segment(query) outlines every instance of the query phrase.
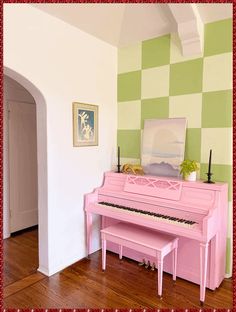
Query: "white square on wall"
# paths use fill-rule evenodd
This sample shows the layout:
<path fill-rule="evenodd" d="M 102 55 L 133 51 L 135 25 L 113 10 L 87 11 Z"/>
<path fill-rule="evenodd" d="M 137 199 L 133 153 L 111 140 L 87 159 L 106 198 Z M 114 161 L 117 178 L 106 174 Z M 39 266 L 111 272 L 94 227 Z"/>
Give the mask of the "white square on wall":
<path fill-rule="evenodd" d="M 172 33 L 171 36 L 170 55 L 170 62 L 171 64 L 179 62 L 183 62 L 189 60 L 195 59 L 198 58 L 203 57 L 203 53 L 204 49 L 202 46 L 202 53 L 192 56 L 183 56 L 181 43 L 178 33 Z"/>
<path fill-rule="evenodd" d="M 194 93 L 196 94 L 191 94 L 175 96 L 170 96 L 169 99 L 169 117 L 171 118 L 186 117 L 187 119 L 187 128 L 201 128 L 201 124 L 202 102 L 202 93 Z"/>
<path fill-rule="evenodd" d="M 166 66 L 162 66 L 148 69 L 142 70 L 142 88 L 141 93 L 142 99 L 153 98 L 169 96 L 169 76 L 170 66 L 168 65 L 164 65 Z"/>
<path fill-rule="evenodd" d="M 207 57 L 204 58 L 203 71 L 203 92 L 214 91 L 225 90 L 232 89 L 232 53 L 223 53 L 225 54 L 221 54 Z"/>
<path fill-rule="evenodd" d="M 201 163 L 208 163 L 209 159 L 209 152 L 211 148 L 212 150 L 212 164 L 232 165 L 232 128 L 202 128 L 201 131 Z"/>
<path fill-rule="evenodd" d="M 119 102 L 118 105 L 118 128 L 119 130 L 124 129 L 140 129 L 141 127 L 141 101 L 139 100 L 140 101 L 135 101 Z"/>
<path fill-rule="evenodd" d="M 142 63 L 141 56 L 142 46 L 140 42 L 139 44 L 133 45 L 127 47 L 121 48 L 118 49 L 118 73 L 122 73 L 127 72 L 141 70 L 141 61 Z"/>

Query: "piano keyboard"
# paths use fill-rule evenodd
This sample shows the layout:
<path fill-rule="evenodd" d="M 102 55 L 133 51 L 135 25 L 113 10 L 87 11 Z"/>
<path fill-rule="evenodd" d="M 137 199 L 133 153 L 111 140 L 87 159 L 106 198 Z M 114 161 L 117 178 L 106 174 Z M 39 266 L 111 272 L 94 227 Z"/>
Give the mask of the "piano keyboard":
<path fill-rule="evenodd" d="M 175 217 L 162 214 L 148 211 L 140 210 L 135 208 L 127 207 L 120 205 L 115 204 L 107 202 L 98 202 L 99 205 L 106 207 L 110 207 L 110 208 L 126 210 L 128 212 L 134 214 L 138 214 L 145 215 L 143 216 L 154 218 L 156 221 L 157 219 L 164 222 L 182 226 L 184 227 L 191 228 L 195 227 L 198 223 L 194 221 Z"/>

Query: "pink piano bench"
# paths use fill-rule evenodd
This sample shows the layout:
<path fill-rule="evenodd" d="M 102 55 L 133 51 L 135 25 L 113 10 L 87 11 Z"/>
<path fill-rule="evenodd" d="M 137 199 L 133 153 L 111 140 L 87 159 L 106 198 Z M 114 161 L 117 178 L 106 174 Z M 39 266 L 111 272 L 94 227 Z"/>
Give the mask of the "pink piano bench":
<path fill-rule="evenodd" d="M 173 262 L 173 280 L 176 281 L 177 256 L 178 238 L 165 234 L 158 232 L 139 226 L 129 223 L 118 223 L 108 227 L 101 230 L 102 248 L 102 268 L 105 272 L 106 266 L 106 241 L 110 241 L 119 245 L 119 258 L 122 259 L 122 251 L 123 247 L 127 247 L 143 253 L 156 258 L 157 259 L 158 277 L 158 294 L 161 298 L 162 294 L 163 266 L 163 260 L 166 255 L 172 252 Z"/>

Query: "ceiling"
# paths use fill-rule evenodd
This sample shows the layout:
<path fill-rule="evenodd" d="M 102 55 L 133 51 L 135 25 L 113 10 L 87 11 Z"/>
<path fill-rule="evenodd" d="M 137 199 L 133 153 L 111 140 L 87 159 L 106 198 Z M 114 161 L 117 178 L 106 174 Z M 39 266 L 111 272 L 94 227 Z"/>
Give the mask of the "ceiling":
<path fill-rule="evenodd" d="M 41 4 L 30 4 L 35 7 L 62 20 L 67 23 L 76 27 L 114 46 L 121 47 L 169 33 L 177 31 L 177 24 L 175 19 L 172 14 L 168 4 L 152 3 L 111 3 L 107 4 L 103 3 L 63 3 L 59 4 L 55 3 L 47 4 L 39 3 Z M 232 17 L 232 3 L 199 3 L 193 4 L 198 13 L 203 23 L 211 22 Z M 181 5 L 184 9 L 185 4 L 178 3 L 178 8 L 181 14 Z M 186 21 L 185 14 L 183 9 L 183 15 Z"/>

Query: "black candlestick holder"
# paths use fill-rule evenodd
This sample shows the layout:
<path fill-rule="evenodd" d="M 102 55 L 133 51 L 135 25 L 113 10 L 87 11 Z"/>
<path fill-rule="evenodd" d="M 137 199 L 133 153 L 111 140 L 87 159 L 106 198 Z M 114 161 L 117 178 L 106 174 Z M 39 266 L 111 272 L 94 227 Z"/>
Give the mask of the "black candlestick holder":
<path fill-rule="evenodd" d="M 120 169 L 121 167 L 120 163 L 119 165 L 118 163 L 117 168 L 118 168 L 117 173 L 121 173 Z"/>
<path fill-rule="evenodd" d="M 206 174 L 208 178 L 208 180 L 206 181 L 203 182 L 205 183 L 209 183 L 213 184 L 216 182 L 211 181 L 211 176 L 214 174 L 210 172 L 206 173 Z"/>

